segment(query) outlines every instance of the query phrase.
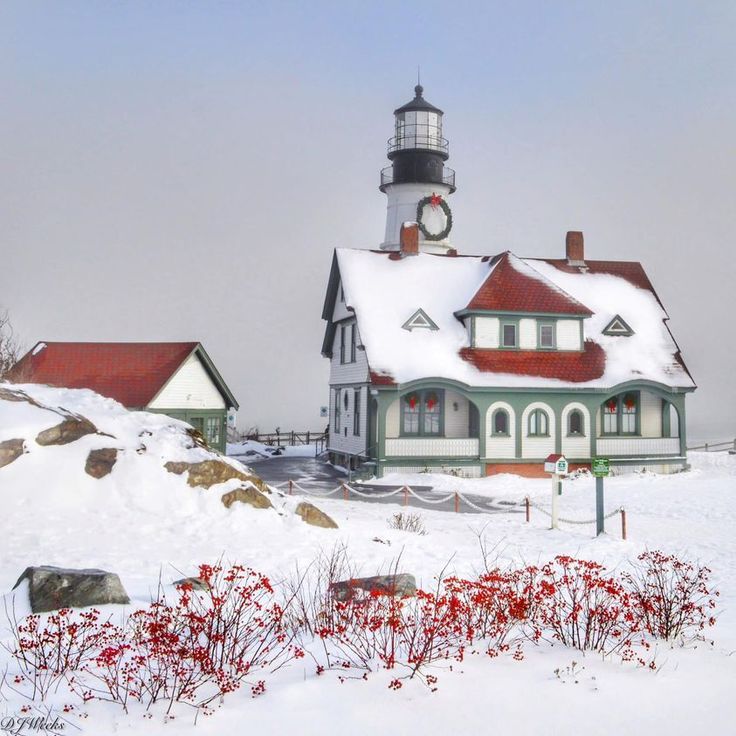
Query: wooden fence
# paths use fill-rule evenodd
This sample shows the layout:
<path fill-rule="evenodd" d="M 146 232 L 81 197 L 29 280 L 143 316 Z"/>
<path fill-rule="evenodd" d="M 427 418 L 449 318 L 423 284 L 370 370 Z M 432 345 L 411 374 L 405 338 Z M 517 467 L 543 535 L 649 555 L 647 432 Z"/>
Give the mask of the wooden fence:
<path fill-rule="evenodd" d="M 706 452 L 728 451 L 736 455 L 736 439 L 713 443 L 705 443 L 702 445 L 690 447 L 687 448 L 688 451 L 695 451 L 702 450 Z"/>
<path fill-rule="evenodd" d="M 316 454 L 320 454 L 326 448 L 328 433 L 323 431 L 293 431 L 266 433 L 242 433 L 239 437 L 239 441 L 250 440 L 271 446 L 287 446 L 316 445 Z"/>

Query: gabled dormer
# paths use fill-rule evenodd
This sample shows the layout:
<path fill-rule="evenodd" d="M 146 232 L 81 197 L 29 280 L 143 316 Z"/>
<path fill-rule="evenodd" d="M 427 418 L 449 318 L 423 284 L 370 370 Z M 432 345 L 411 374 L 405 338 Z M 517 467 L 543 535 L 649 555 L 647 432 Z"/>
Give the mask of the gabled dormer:
<path fill-rule="evenodd" d="M 455 313 L 468 327 L 470 348 L 508 350 L 579 351 L 584 350 L 584 334 L 583 321 L 592 314 L 591 310 L 561 289 L 513 254 L 507 251 L 493 259 L 491 272 L 464 309 Z"/>

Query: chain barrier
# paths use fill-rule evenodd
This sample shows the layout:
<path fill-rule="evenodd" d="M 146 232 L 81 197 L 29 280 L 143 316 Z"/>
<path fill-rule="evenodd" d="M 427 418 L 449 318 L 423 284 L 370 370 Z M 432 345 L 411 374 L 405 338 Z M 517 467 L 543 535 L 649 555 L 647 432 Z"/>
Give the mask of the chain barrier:
<path fill-rule="evenodd" d="M 595 524 L 597 523 L 597 519 L 587 520 L 580 520 L 566 519 L 558 516 L 558 521 L 565 523 L 578 525 Z M 527 498 L 530 506 L 540 511 L 548 517 L 552 519 L 552 514 L 542 507 L 536 504 Z M 602 518 L 606 520 L 621 513 L 623 509 L 617 508 Z"/>

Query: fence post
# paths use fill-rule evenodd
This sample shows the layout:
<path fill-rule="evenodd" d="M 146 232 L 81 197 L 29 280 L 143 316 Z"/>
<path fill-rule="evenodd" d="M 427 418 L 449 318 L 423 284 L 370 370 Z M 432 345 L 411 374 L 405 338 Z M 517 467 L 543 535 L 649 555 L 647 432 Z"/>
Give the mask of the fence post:
<path fill-rule="evenodd" d="M 291 480 L 289 480 L 289 489 L 288 494 L 291 495 L 292 495 L 293 489 L 293 481 Z"/>
<path fill-rule="evenodd" d="M 528 496 L 524 498 L 525 502 L 525 510 L 526 522 L 529 523 L 530 521 L 530 501 Z"/>
<path fill-rule="evenodd" d="M 621 507 L 620 511 L 621 517 L 621 521 L 622 539 L 625 540 L 627 539 L 627 532 L 626 513 L 625 508 Z"/>
<path fill-rule="evenodd" d="M 310 443 L 310 431 L 307 431 L 306 436 L 306 445 L 309 445 Z"/>
<path fill-rule="evenodd" d="M 709 446 L 707 442 L 706 442 L 704 446 L 705 453 L 706 452 L 708 452 L 708 448 Z"/>
<path fill-rule="evenodd" d="M 347 485 L 343 483 L 342 486 L 343 490 L 343 494 L 344 500 L 348 500 L 348 487 Z"/>
<path fill-rule="evenodd" d="M 408 489 L 405 485 L 403 489 L 404 491 L 404 506 L 408 506 L 409 504 L 409 494 Z"/>
<path fill-rule="evenodd" d="M 459 507 L 460 501 L 458 492 L 456 490 L 455 495 L 454 503 L 455 507 L 455 513 L 459 513 Z"/>

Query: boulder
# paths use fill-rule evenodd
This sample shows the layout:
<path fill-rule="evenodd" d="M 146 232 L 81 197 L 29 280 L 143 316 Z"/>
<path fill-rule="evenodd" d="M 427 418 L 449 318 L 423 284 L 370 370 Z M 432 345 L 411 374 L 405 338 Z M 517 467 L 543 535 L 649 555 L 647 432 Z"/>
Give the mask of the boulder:
<path fill-rule="evenodd" d="M 187 577 L 176 581 L 172 584 L 177 587 L 188 586 L 197 591 L 210 591 L 210 586 L 206 581 L 198 577 Z"/>
<path fill-rule="evenodd" d="M 40 432 L 36 438 L 36 443 L 43 446 L 54 445 L 63 445 L 68 444 L 77 440 L 84 436 L 97 433 L 97 428 L 87 419 L 83 417 L 73 416 L 69 416 L 63 420 L 60 424 Z"/>
<path fill-rule="evenodd" d="M 192 487 L 202 487 L 207 489 L 214 485 L 226 482 L 234 478 L 253 485 L 262 493 L 270 493 L 266 483 L 256 476 L 245 472 L 220 459 L 213 459 L 194 463 L 169 461 L 164 466 L 169 472 L 179 475 L 188 472 L 187 484 Z"/>
<path fill-rule="evenodd" d="M 270 500 L 253 485 L 247 484 L 225 494 L 220 499 L 227 509 L 235 502 L 240 502 L 245 503 L 259 509 L 272 508 L 272 504 Z"/>
<path fill-rule="evenodd" d="M 351 579 L 346 581 L 341 581 L 330 584 L 329 589 L 335 599 L 342 601 L 352 599 L 358 590 L 364 591 L 369 593 L 376 592 L 383 594 L 403 597 L 413 597 L 416 593 L 416 580 L 412 574 L 404 573 Z"/>
<path fill-rule="evenodd" d="M 31 609 L 35 613 L 50 611 L 70 607 L 74 608 L 110 604 L 129 604 L 130 600 L 117 574 L 97 569 L 68 569 L 50 566 L 27 567 L 16 583 L 14 589 L 18 587 L 23 580 L 28 580 Z"/>
<path fill-rule="evenodd" d="M 301 517 L 303 521 L 311 525 L 326 528 L 338 528 L 337 523 L 330 517 L 311 503 L 302 500 L 296 508 L 295 513 Z"/>
<path fill-rule="evenodd" d="M 116 462 L 117 458 L 118 450 L 114 448 L 103 448 L 90 451 L 85 466 L 85 472 L 94 478 L 99 479 L 111 473 L 112 469 Z"/>
<path fill-rule="evenodd" d="M 24 439 L 11 439 L 1 442 L 0 443 L 0 468 L 10 464 L 24 453 Z"/>

